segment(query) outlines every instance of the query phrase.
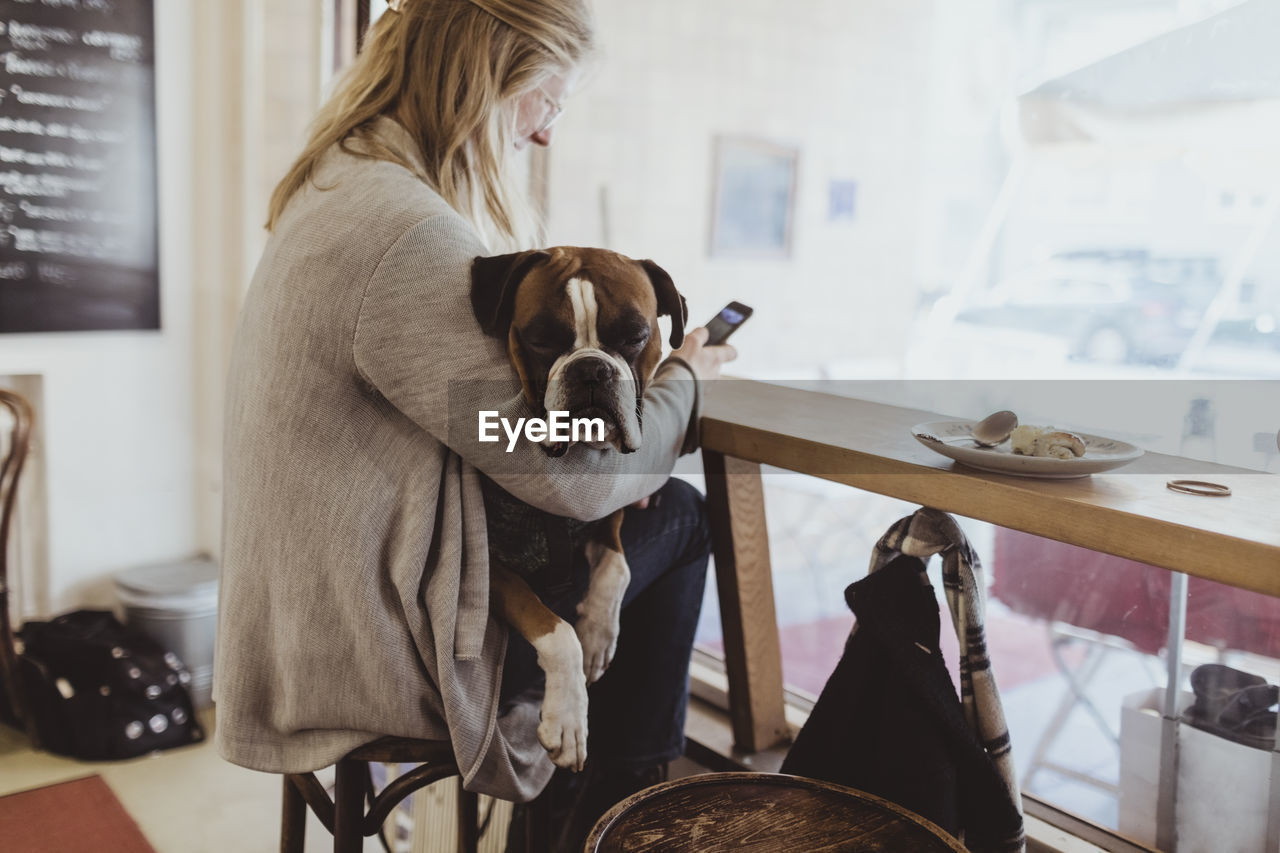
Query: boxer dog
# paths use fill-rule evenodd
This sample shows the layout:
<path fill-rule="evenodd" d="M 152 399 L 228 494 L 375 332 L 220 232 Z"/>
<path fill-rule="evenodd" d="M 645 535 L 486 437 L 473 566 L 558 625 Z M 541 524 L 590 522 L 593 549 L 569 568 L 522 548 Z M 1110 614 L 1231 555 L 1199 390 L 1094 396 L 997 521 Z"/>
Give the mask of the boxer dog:
<path fill-rule="evenodd" d="M 608 250 L 558 246 L 547 250 L 478 258 L 473 262 L 471 299 L 474 313 L 485 333 L 504 341 L 521 383 L 523 396 L 537 414 L 567 410 L 571 417 L 600 418 L 607 426 L 603 442 L 592 443 L 629 454 L 640 447 L 643 391 L 660 360 L 662 346 L 658 316 L 671 316 L 670 346 L 677 349 L 683 341 L 688 308 L 667 273 L 651 260 L 637 261 Z M 586 757 L 587 686 L 599 678 L 612 661 L 616 649 L 622 600 L 631 576 L 620 541 L 623 509 L 583 530 L 590 573 L 587 593 L 577 606 L 578 620 L 572 627 L 543 603 L 526 580 L 527 566 L 506 565 L 494 556 L 494 519 L 490 520 L 491 562 L 491 599 L 496 611 L 533 646 L 546 681 L 537 736 L 557 766 L 581 771 Z M 486 492 L 486 513 L 536 511 L 513 500 L 495 506 Z M 541 448 L 550 456 L 563 456 L 570 445 L 546 439 Z"/>

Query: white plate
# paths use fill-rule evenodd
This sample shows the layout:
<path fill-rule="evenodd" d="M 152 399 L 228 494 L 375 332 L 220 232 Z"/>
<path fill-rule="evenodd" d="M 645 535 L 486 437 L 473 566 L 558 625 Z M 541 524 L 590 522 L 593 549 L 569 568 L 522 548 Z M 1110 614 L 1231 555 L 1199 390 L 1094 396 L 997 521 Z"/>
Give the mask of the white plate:
<path fill-rule="evenodd" d="M 1119 467 L 1142 457 L 1144 450 L 1122 441 L 1084 433 L 1076 433 L 1085 441 L 1086 451 L 1084 456 L 1071 459 L 1028 456 L 1012 453 L 1010 441 L 993 448 L 980 448 L 969 437 L 974 421 L 941 421 L 918 424 L 911 428 L 913 436 L 931 450 L 971 467 L 990 472 L 1036 478 L 1080 478 Z"/>

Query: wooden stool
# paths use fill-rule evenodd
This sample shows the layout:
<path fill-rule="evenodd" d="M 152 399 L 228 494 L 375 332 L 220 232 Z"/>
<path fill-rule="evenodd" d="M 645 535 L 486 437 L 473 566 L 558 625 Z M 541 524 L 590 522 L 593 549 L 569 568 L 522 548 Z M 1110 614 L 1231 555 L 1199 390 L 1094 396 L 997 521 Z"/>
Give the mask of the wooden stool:
<path fill-rule="evenodd" d="M 966 850 L 958 841 L 929 821 L 893 803 L 853 789 L 816 780 L 780 774 L 737 772 L 703 774 L 653 786 L 617 804 L 599 820 L 588 837 L 585 853 L 648 853 L 701 853 L 793 850 L 817 853 L 821 851 L 914 851 L 918 853 Z"/>
<path fill-rule="evenodd" d="M 289 774 L 284 776 L 281 842 L 281 853 L 303 853 L 307 805 L 333 836 L 335 853 L 361 853 L 364 838 L 377 834 L 390 813 L 406 796 L 435 781 L 459 774 L 450 742 L 386 737 L 356 749 L 338 761 L 333 801 L 313 773 Z M 462 790 L 459 782 L 458 817 L 458 849 L 464 853 L 475 853 L 478 845 L 478 799 L 476 794 Z M 412 763 L 422 765 L 396 779 L 375 797 L 370 762 L 391 763 Z"/>

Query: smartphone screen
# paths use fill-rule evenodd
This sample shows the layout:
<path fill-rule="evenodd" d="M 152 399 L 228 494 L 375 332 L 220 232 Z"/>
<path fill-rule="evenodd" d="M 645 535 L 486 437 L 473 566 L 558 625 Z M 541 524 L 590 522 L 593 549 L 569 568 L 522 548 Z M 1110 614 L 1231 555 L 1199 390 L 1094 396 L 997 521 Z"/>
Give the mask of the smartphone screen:
<path fill-rule="evenodd" d="M 735 301 L 728 304 L 713 318 L 706 324 L 709 334 L 707 345 L 717 345 L 723 343 L 753 313 L 753 309 L 741 303 Z"/>

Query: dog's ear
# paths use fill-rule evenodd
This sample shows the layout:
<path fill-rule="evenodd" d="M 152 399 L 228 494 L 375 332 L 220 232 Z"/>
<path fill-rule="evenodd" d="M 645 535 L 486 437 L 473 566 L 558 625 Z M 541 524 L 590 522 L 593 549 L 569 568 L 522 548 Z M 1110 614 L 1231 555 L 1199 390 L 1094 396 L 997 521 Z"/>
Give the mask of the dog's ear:
<path fill-rule="evenodd" d="M 657 298 L 659 316 L 666 315 L 671 317 L 670 345 L 674 348 L 680 347 L 683 341 L 685 328 L 687 321 L 687 304 L 685 299 L 676 289 L 670 275 L 653 261 L 645 259 L 640 262 L 649 277 Z"/>
<path fill-rule="evenodd" d="M 546 251 L 526 251 L 517 253 L 475 258 L 471 268 L 471 300 L 474 314 L 485 334 L 502 339 L 506 338 L 514 315 L 516 293 L 521 283 L 533 266 L 551 257 Z"/>
<path fill-rule="evenodd" d="M 515 368 L 521 384 L 522 392 L 526 401 L 535 412 L 543 411 L 543 402 L 534 383 L 533 375 L 526 366 L 523 351 L 516 331 L 513 326 L 508 333 L 508 354 Z"/>

